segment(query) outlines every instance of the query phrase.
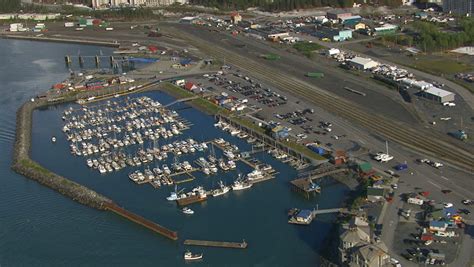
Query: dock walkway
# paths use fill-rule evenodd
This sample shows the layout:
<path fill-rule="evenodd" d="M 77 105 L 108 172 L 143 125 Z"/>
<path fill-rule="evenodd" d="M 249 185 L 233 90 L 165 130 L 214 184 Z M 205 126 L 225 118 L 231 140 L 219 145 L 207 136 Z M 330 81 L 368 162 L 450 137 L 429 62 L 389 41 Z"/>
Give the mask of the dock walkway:
<path fill-rule="evenodd" d="M 184 243 L 185 245 L 200 246 L 214 247 L 231 248 L 245 249 L 248 245 L 244 240 L 241 242 L 234 242 L 216 241 L 196 240 L 185 240 Z"/>

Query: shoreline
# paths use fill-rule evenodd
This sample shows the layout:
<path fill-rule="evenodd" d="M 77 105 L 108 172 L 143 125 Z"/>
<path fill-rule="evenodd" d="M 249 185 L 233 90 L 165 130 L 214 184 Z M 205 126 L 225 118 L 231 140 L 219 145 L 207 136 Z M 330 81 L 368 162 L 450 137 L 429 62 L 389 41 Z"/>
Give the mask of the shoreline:
<path fill-rule="evenodd" d="M 120 43 L 109 42 L 96 40 L 91 40 L 71 39 L 67 39 L 59 37 L 48 37 L 28 36 L 22 35 L 4 34 L 0 34 L 0 38 L 5 39 L 23 40 L 34 41 L 48 42 L 57 43 L 68 43 L 86 45 L 103 46 L 117 48 L 120 46 Z"/>

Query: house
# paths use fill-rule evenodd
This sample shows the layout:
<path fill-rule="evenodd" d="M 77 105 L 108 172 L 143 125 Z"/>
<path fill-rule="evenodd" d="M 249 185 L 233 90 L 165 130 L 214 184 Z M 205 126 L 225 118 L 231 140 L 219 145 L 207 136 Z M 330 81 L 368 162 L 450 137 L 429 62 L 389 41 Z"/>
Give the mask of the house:
<path fill-rule="evenodd" d="M 231 20 L 232 24 L 238 24 L 241 20 L 242 22 L 242 18 L 241 15 L 237 12 L 232 12 L 230 18 L 231 16 Z"/>
<path fill-rule="evenodd" d="M 360 248 L 359 247 L 352 257 L 351 260 L 350 266 L 369 267 L 381 267 L 390 266 L 390 255 L 385 252 L 387 250 L 373 244 L 368 244 L 364 246 Z"/>
<path fill-rule="evenodd" d="M 198 89 L 198 87 L 194 84 L 191 82 L 186 82 L 184 86 L 185 89 L 189 91 L 193 91 Z"/>
<path fill-rule="evenodd" d="M 380 187 L 368 187 L 367 190 L 367 200 L 371 202 L 378 202 L 384 200 L 385 193 L 385 189 Z"/>
<path fill-rule="evenodd" d="M 442 221 L 431 221 L 429 225 L 429 230 L 433 232 L 439 232 L 437 231 L 444 232 L 445 232 L 448 226 L 448 224 L 446 222 Z"/>
<path fill-rule="evenodd" d="M 348 61 L 349 64 L 357 69 L 364 70 L 371 69 L 376 67 L 380 64 L 379 63 L 369 58 L 358 57 L 354 57 L 354 58 Z"/>
<path fill-rule="evenodd" d="M 180 87 L 185 85 L 185 80 L 183 79 L 179 79 L 175 81 L 175 85 L 180 86 Z"/>
<path fill-rule="evenodd" d="M 366 28 L 366 24 L 361 22 L 358 23 L 354 25 L 354 30 L 358 31 L 361 30 L 365 30 Z"/>
<path fill-rule="evenodd" d="M 350 219 L 349 224 L 344 224 L 340 229 L 340 242 L 339 247 L 340 261 L 345 262 L 349 259 L 350 255 L 356 247 L 364 245 L 370 243 L 371 234 L 369 225 L 365 219 L 360 216 L 356 216 Z"/>

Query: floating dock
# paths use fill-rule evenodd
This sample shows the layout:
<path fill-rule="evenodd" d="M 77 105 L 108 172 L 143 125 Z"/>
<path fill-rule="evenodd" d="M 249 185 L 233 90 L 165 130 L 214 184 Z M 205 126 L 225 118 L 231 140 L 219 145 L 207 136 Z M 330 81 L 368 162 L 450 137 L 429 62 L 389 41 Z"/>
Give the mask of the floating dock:
<path fill-rule="evenodd" d="M 187 205 L 199 202 L 202 202 L 207 200 L 207 196 L 202 197 L 198 195 L 193 195 L 195 196 L 191 196 L 184 199 L 180 199 L 176 200 L 177 204 L 180 206 L 187 206 Z"/>
<path fill-rule="evenodd" d="M 202 246 L 212 247 L 233 248 L 243 249 L 247 248 L 248 244 L 247 244 L 244 239 L 242 242 L 233 242 L 215 241 L 195 240 L 185 240 L 183 245 Z"/>

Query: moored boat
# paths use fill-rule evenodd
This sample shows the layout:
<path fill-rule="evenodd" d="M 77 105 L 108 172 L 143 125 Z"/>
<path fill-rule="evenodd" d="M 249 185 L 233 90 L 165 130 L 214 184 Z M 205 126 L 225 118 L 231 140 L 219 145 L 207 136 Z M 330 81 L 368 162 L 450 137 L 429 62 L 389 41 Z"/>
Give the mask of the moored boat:
<path fill-rule="evenodd" d="M 189 251 L 186 251 L 184 255 L 184 259 L 187 261 L 199 260 L 203 258 L 203 254 L 202 253 L 198 254 L 194 254 Z"/>

